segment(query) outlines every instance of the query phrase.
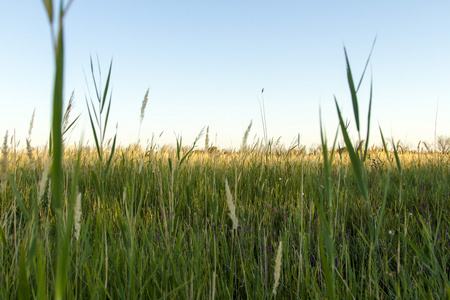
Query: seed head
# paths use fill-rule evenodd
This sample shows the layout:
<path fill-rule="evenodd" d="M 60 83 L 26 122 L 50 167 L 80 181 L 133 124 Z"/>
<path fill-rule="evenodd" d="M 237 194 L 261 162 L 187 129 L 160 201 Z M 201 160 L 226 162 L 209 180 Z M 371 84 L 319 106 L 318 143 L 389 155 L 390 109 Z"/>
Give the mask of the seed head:
<path fill-rule="evenodd" d="M 279 246 L 277 252 L 277 254 L 275 266 L 275 274 L 274 272 L 275 281 L 273 289 L 273 293 L 275 297 L 276 295 L 276 290 L 279 284 L 280 274 L 281 270 L 282 258 L 282 241 L 280 241 Z"/>
<path fill-rule="evenodd" d="M 227 198 L 226 199 L 229 210 L 230 211 L 229 214 L 233 224 L 233 230 L 237 229 L 238 227 L 238 220 L 236 216 L 235 209 L 236 208 L 234 203 L 233 202 L 233 198 L 228 184 L 227 179 L 225 179 L 225 183 L 226 193 Z"/>
<path fill-rule="evenodd" d="M 1 187 L 2 193 L 6 188 L 7 175 L 8 163 L 8 146 L 7 142 L 8 138 L 8 130 L 4 138 L 4 141 L 1 152 L 2 152 L 2 158 L 0 163 L 1 175 Z"/>
<path fill-rule="evenodd" d="M 79 193 L 77 197 L 74 209 L 74 235 L 76 240 L 80 239 L 79 238 L 81 225 L 81 212 L 82 214 L 81 205 L 81 193 Z"/>
<path fill-rule="evenodd" d="M 141 108 L 140 121 L 140 123 L 142 123 L 144 116 L 146 107 L 148 100 L 149 89 L 147 89 L 146 93 L 143 100 Z"/>

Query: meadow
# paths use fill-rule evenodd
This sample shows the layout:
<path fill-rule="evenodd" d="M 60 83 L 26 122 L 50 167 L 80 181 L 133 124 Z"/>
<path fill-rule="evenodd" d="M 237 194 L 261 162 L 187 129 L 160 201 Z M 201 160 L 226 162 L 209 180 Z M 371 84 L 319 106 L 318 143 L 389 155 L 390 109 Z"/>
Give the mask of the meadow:
<path fill-rule="evenodd" d="M 117 149 L 107 176 L 99 187 L 93 174 L 101 171 L 96 151 L 87 147 L 65 148 L 63 163 L 63 191 L 66 208 L 62 216 L 69 242 L 66 250 L 67 272 L 63 298 L 177 298 L 181 299 L 202 298 L 322 298 L 328 295 L 325 272 L 333 270 L 333 286 L 335 298 L 444 298 L 448 288 L 450 242 L 449 227 L 450 172 L 448 155 L 428 152 L 399 154 L 403 172 L 393 169 L 384 151 L 371 150 L 365 163 L 369 203 L 362 197 L 347 153 L 336 154 L 330 169 L 331 208 L 327 206 L 324 175 L 323 153 L 312 154 L 291 150 L 267 152 L 256 149 L 229 153 L 192 152 L 182 161 L 189 148 L 153 150 L 132 146 L 125 149 Z M 0 298 L 5 299 L 54 296 L 57 280 L 57 259 L 60 248 L 57 237 L 57 215 L 51 202 L 52 192 L 47 179 L 49 151 L 15 152 L 11 148 L 8 154 L 10 183 L 1 190 L 1 219 L 2 229 Z M 323 239 L 327 232 L 323 229 L 321 217 L 328 221 L 333 250 L 331 262 Z M 279 283 L 274 296 L 277 252 L 282 251 Z M 231 217 L 227 197 L 231 198 L 235 206 L 236 225 Z M 69 201 L 74 199 L 73 183 L 77 181 L 75 195 L 80 197 L 71 208 Z M 69 212 L 75 210 L 75 224 L 69 228 Z M 376 241 L 370 231 L 379 229 L 379 234 Z M 376 223 L 384 209 L 383 222 Z M 226 181 L 230 192 L 227 196 Z"/>
<path fill-rule="evenodd" d="M 403 150 L 394 140 L 386 141 L 381 131 L 383 143 L 379 148 L 368 146 L 372 97 L 370 93 L 367 133 L 362 134 L 357 94 L 365 73 L 356 85 L 346 53 L 347 74 L 358 140 L 352 141 L 336 100 L 339 126 L 332 145 L 328 144 L 325 134 L 321 129 L 321 145 L 315 152 L 307 152 L 299 144 L 287 148 L 262 140 L 247 146 L 249 127 L 244 135 L 241 149 L 226 151 L 211 148 L 206 134 L 204 148 L 197 144 L 204 137 L 200 134 L 192 146 L 183 146 L 181 136 L 174 147 L 157 145 L 116 147 L 116 137 L 105 137 L 111 103 L 109 96 L 110 67 L 105 85 L 96 78 L 92 61 L 91 68 L 96 95 L 87 104 L 95 145 L 64 145 L 67 132 L 76 125 L 77 117 L 70 121 L 70 102 L 63 110 L 64 24 L 54 20 L 52 1 L 43 1 L 54 31 L 55 75 L 51 131 L 48 147 L 33 147 L 31 140 L 32 121 L 25 149 L 17 148 L 17 141 L 5 133 L 0 164 L 0 299 L 87 299 L 232 299 L 307 299 L 312 298 L 345 299 L 370 298 L 385 299 L 450 298 L 450 232 L 450 165 L 448 152 L 432 149 Z M 141 123 L 144 116 L 147 93 L 142 104 Z M 67 6 L 58 12 L 62 21 Z"/>

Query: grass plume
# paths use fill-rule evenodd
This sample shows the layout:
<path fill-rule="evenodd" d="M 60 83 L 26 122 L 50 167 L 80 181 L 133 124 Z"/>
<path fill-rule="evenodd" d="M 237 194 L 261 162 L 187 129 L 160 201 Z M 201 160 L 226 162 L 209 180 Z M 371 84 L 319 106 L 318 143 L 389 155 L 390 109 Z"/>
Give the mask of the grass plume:
<path fill-rule="evenodd" d="M 145 115 L 145 111 L 147 104 L 148 100 L 149 88 L 148 88 L 145 94 L 141 105 L 140 114 L 140 122 L 138 136 L 138 144 L 140 140 L 140 135 L 142 123 Z"/>
<path fill-rule="evenodd" d="M 252 120 L 251 120 L 245 132 L 244 133 L 241 146 L 241 151 L 247 151 L 248 149 L 247 142 L 248 138 L 252 125 Z"/>
<path fill-rule="evenodd" d="M 81 193 L 78 193 L 75 204 L 74 211 L 74 236 L 77 241 L 78 241 L 80 235 L 81 223 L 81 216 L 82 212 L 81 197 L 82 199 Z"/>
<path fill-rule="evenodd" d="M 274 275 L 274 283 L 273 290 L 272 292 L 274 296 L 276 296 L 277 290 L 277 288 L 279 284 L 281 271 L 282 259 L 282 241 L 280 241 L 279 244 L 276 257 Z"/>
<path fill-rule="evenodd" d="M 1 188 L 2 192 L 4 192 L 6 188 L 7 179 L 8 175 L 8 131 L 6 131 L 6 132 L 2 146 L 2 151 L 1 149 L 2 157 L 0 162 L 1 172 L 0 170 L 1 178 L 0 176 L 1 182 Z"/>
<path fill-rule="evenodd" d="M 205 151 L 209 151 L 208 150 L 210 146 L 209 145 L 209 126 L 207 126 L 207 128 L 205 138 Z"/>
<path fill-rule="evenodd" d="M 30 123 L 29 127 L 28 136 L 26 140 L 26 142 L 27 154 L 30 162 L 30 166 L 33 171 L 35 168 L 35 163 L 33 155 L 33 149 L 31 145 L 31 135 L 34 124 L 35 113 L 35 109 L 34 108 Z"/>
<path fill-rule="evenodd" d="M 237 229 L 238 227 L 238 221 L 235 210 L 236 210 L 236 207 L 233 201 L 233 197 L 230 190 L 227 179 L 225 179 L 226 198 L 226 202 L 229 210 L 229 215 L 232 221 L 232 225 L 233 225 L 232 229 L 233 231 Z"/>

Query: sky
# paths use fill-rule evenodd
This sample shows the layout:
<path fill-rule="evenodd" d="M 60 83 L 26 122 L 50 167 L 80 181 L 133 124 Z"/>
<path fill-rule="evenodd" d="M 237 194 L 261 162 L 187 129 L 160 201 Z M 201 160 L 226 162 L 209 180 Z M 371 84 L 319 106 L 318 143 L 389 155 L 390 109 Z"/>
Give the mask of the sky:
<path fill-rule="evenodd" d="M 332 141 L 338 125 L 335 97 L 355 139 L 357 135 L 347 78 L 344 47 L 347 51 L 355 81 L 361 76 L 375 37 L 376 43 L 358 96 L 363 136 L 366 132 L 370 85 L 373 84 L 373 96 L 370 144 L 380 145 L 379 126 L 385 136 L 415 148 L 420 140 L 432 144 L 436 135 L 450 135 L 450 2 L 439 1 L 160 1 L 74 0 L 64 20 L 65 38 L 65 61 L 64 96 L 66 104 L 73 90 L 75 104 L 71 117 L 81 116 L 69 138 L 69 143 L 94 143 L 85 101 L 94 98 L 90 65 L 90 59 L 101 68 L 103 86 L 112 60 L 111 82 L 112 100 L 106 140 L 116 133 L 119 144 L 124 147 L 140 140 L 143 147 L 154 134 L 157 145 L 175 144 L 177 138 L 182 137 L 183 145 L 190 145 L 203 128 L 209 127 L 209 140 L 216 147 L 239 149 L 245 131 L 252 120 L 253 125 L 248 138 L 248 144 L 264 137 L 260 105 L 264 101 L 267 136 L 288 146 L 300 135 L 300 143 L 308 148 L 320 144 L 320 109 L 327 138 Z M 15 134 L 17 139 L 24 147 L 33 110 L 35 115 L 31 139 L 32 146 L 42 146 L 47 143 L 50 130 L 54 64 L 50 27 L 42 1 L 5 1 L 0 10 L 0 136 Z M 149 96 L 139 137 L 141 105 L 148 88 Z M 204 148 L 204 134 L 198 145 Z"/>

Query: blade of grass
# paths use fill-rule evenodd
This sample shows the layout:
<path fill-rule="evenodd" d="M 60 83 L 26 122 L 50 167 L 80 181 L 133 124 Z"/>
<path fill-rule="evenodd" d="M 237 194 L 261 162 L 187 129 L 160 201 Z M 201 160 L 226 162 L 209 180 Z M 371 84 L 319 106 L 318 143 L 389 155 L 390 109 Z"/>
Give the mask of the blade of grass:
<path fill-rule="evenodd" d="M 64 135 L 67 132 L 71 129 L 78 120 L 81 115 L 81 114 L 77 116 L 70 125 L 67 126 L 67 129 L 66 127 L 62 134 Z"/>
<path fill-rule="evenodd" d="M 360 126 L 359 115 L 358 102 L 356 92 L 357 94 L 354 84 L 353 78 L 349 61 L 347 53 L 345 46 L 344 48 L 345 55 L 347 70 L 347 77 L 352 99 L 353 108 L 358 134 L 360 131 Z"/>
<path fill-rule="evenodd" d="M 356 177 L 357 182 L 363 197 L 368 203 L 369 201 L 367 183 L 365 179 L 364 170 L 362 163 L 358 155 L 355 151 L 352 144 L 342 117 L 336 98 L 335 97 L 335 102 L 338 113 L 340 125 L 341 125 L 341 130 L 343 134 L 345 143 L 350 157 L 352 166 Z"/>
<path fill-rule="evenodd" d="M 389 152 L 387 148 L 387 144 L 384 138 L 384 135 L 383 135 L 381 127 L 379 125 L 379 129 L 382 140 L 383 148 L 388 160 L 390 161 L 389 156 Z"/>
<path fill-rule="evenodd" d="M 373 92 L 373 82 L 371 79 L 370 92 L 369 108 L 368 115 L 367 132 L 365 144 L 365 148 L 364 152 L 363 161 L 365 161 L 367 157 L 369 142 L 370 125 L 371 117 L 372 98 Z"/>
<path fill-rule="evenodd" d="M 62 190 L 63 186 L 62 179 L 63 175 L 62 168 L 62 138 L 61 129 L 63 109 L 63 83 L 64 61 L 64 43 L 62 25 L 62 21 L 61 19 L 57 43 L 55 83 L 54 85 L 53 106 L 52 129 L 52 135 L 53 145 L 52 149 L 53 153 L 52 186 L 52 197 L 55 209 L 57 214 L 61 215 L 57 217 L 62 217 L 62 196 L 63 192 Z M 62 11 L 60 11 L 60 15 L 62 15 Z"/>
<path fill-rule="evenodd" d="M 100 103 L 101 99 L 100 93 L 98 88 L 96 79 L 94 75 L 93 63 L 92 56 L 90 58 L 91 73 L 93 81 L 96 94 L 98 102 Z M 97 60 L 99 64 L 98 56 L 97 59 Z M 99 74 L 100 72 L 100 66 L 99 68 Z"/>
<path fill-rule="evenodd" d="M 327 289 L 328 299 L 335 299 L 335 281 L 333 273 L 332 275 L 333 267 L 329 265 L 332 263 L 333 258 L 325 254 L 323 243 L 320 238 L 320 236 L 322 236 L 324 240 L 325 244 L 327 244 L 327 239 L 321 234 L 319 234 L 319 246 L 320 252 L 323 268 L 322 268 L 324 273 Z M 322 224 L 327 221 L 323 221 L 321 216 L 321 220 Z"/>
<path fill-rule="evenodd" d="M 31 294 L 29 284 L 27 272 L 26 268 L 25 255 L 26 250 L 25 249 L 25 240 L 22 244 L 20 254 L 19 264 L 18 279 L 18 298 L 21 299 L 30 299 Z"/>
<path fill-rule="evenodd" d="M 43 2 L 45 6 L 48 18 L 50 23 L 53 23 L 53 5 L 52 0 L 43 0 Z"/>
<path fill-rule="evenodd" d="M 102 102 L 101 106 L 100 115 L 103 111 L 103 107 L 104 109 L 106 99 L 109 89 L 110 79 L 111 75 L 112 65 L 113 61 L 111 59 L 110 65 L 106 82 L 103 94 Z M 111 99 L 110 99 L 109 104 L 110 106 L 111 100 Z M 106 128 L 106 125 L 105 126 Z"/>
<path fill-rule="evenodd" d="M 383 196 L 383 200 L 382 204 L 377 221 L 378 226 L 376 226 L 375 235 L 374 245 L 378 245 L 378 240 L 380 232 L 382 227 L 384 214 L 387 200 L 388 190 L 390 179 L 390 173 L 388 173 L 387 177 L 386 175 L 385 187 Z"/>
<path fill-rule="evenodd" d="M 394 139 L 392 139 L 392 143 L 394 152 L 394 156 L 395 156 L 397 167 L 400 173 L 401 175 L 402 173 L 402 168 L 400 160 L 398 154 L 397 149 L 395 145 Z"/>
<path fill-rule="evenodd" d="M 105 118 L 105 120 L 103 128 L 104 128 L 103 131 L 103 136 L 102 134 L 101 139 L 102 145 L 105 138 L 106 130 L 109 118 L 109 116 L 111 105 L 112 96 L 111 96 L 109 101 L 107 110 Z"/>
<path fill-rule="evenodd" d="M 357 88 L 356 91 L 357 93 L 361 85 L 362 81 L 364 77 L 364 75 L 368 66 L 372 53 L 377 39 L 377 36 L 375 36 L 371 49 L 370 53 L 367 60 L 361 77 Z"/>
<path fill-rule="evenodd" d="M 115 135 L 113 141 L 111 152 L 108 159 L 103 175 L 103 179 L 105 179 L 111 164 L 112 159 L 115 151 L 116 139 L 117 135 Z"/>
<path fill-rule="evenodd" d="M 90 108 L 89 109 L 89 105 L 86 101 L 87 104 L 90 121 L 92 130 L 94 136 L 94 140 L 95 142 L 98 155 L 98 156 L 101 161 L 102 153 L 101 148 L 99 143 L 95 126 L 93 120 Z M 97 117 L 94 109 L 94 114 L 97 120 Z"/>
<path fill-rule="evenodd" d="M 9 174 L 8 179 L 10 183 L 13 194 L 25 219 L 27 221 L 31 220 L 30 219 L 30 215 L 23 202 L 19 192 L 14 182 L 14 174 Z"/>
<path fill-rule="evenodd" d="M 0 225 L 0 240 L 5 248 L 7 247 L 7 243 L 5 234 L 3 229 Z"/>

